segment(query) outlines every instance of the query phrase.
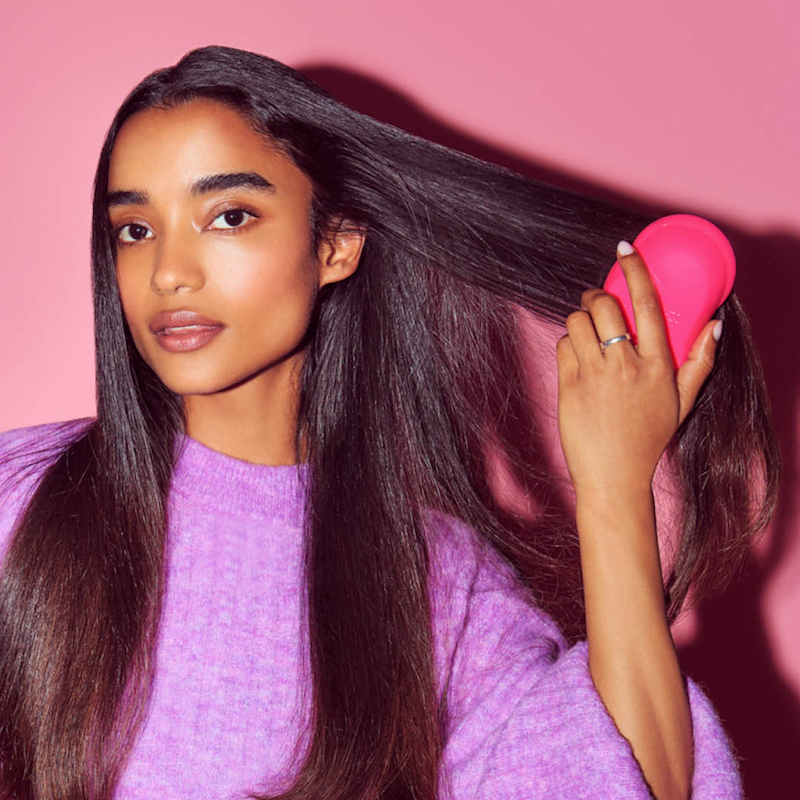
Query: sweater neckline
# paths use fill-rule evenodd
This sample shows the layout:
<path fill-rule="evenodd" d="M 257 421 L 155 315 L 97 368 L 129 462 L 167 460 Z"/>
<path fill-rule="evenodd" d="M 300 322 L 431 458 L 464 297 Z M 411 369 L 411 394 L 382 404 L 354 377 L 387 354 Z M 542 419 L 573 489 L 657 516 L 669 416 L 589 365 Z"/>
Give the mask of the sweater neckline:
<path fill-rule="evenodd" d="M 214 510 L 241 516 L 268 518 L 279 516 L 299 524 L 304 510 L 308 464 L 273 466 L 248 462 L 214 450 L 180 431 L 175 442 L 176 461 L 173 467 L 171 489 L 194 503 Z"/>

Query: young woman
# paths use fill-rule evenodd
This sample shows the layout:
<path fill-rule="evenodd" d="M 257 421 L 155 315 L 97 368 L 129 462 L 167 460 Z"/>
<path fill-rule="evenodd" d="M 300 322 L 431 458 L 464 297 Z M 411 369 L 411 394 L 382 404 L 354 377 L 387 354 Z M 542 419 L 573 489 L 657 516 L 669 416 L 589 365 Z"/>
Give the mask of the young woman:
<path fill-rule="evenodd" d="M 630 343 L 617 302 L 597 288 L 619 240 L 633 237 L 648 221 L 601 202 L 544 186 L 372 120 L 336 102 L 290 68 L 256 54 L 208 46 L 149 76 L 124 101 L 109 130 L 96 173 L 92 242 L 97 364 L 97 417 L 12 431 L 0 437 L 2 580 L 0 584 L 0 786 L 8 797 L 35 800 L 121 798 L 620 798 L 739 797 L 739 776 L 724 734 L 704 694 L 681 676 L 668 626 L 695 578 L 701 591 L 734 570 L 750 535 L 768 520 L 776 496 L 777 456 L 761 374 L 744 315 L 733 295 L 701 333 L 686 364 L 675 375 L 647 266 L 624 241 L 617 250 L 634 302 L 640 343 Z M 553 473 L 538 453 L 519 354 L 518 309 L 567 323 L 557 349 L 560 436 L 578 502 L 574 520 L 552 510 Z M 650 482 L 663 451 L 683 492 L 682 539 L 664 595 Z M 527 525 L 499 506 L 490 488 L 489 461 L 498 457 L 527 483 L 540 511 Z M 553 619 L 583 585 L 586 640 L 570 647 Z M 583 584 L 568 568 L 576 527 Z"/>

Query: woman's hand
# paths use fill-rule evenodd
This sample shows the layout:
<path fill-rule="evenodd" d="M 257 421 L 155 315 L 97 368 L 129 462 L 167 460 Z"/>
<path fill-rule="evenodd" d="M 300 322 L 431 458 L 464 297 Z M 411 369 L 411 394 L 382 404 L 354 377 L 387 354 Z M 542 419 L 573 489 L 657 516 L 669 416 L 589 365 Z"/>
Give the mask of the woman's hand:
<path fill-rule="evenodd" d="M 638 346 L 624 340 L 602 348 L 600 342 L 626 333 L 624 319 L 616 299 L 599 289 L 589 289 L 583 296 L 583 308 L 567 318 L 567 335 L 558 342 L 559 390 L 559 426 L 562 445 L 576 492 L 576 521 L 580 540 L 590 673 L 598 692 L 621 734 L 626 737 L 649 785 L 658 800 L 685 800 L 690 794 L 693 765 L 693 739 L 690 707 L 666 617 L 651 481 L 661 454 L 695 401 L 698 392 L 712 368 L 716 344 L 713 320 L 704 328 L 676 376 L 659 301 L 643 260 L 627 243 L 620 243 L 617 255 L 630 292 L 638 336 Z"/>
<path fill-rule="evenodd" d="M 561 442 L 576 494 L 648 488 L 661 455 L 693 404 L 700 389 L 713 367 L 716 342 L 713 333 L 717 320 L 708 323 L 698 337 L 688 357 L 676 375 L 669 350 L 664 319 L 656 291 L 642 257 L 626 243 L 621 243 L 617 255 L 631 295 L 639 345 L 624 341 L 609 345 L 604 351 L 599 342 L 627 333 L 625 323 L 617 299 L 597 287 L 586 290 L 582 299 L 582 310 L 572 313 L 566 321 L 567 333 L 558 343 L 559 393 L 558 413 Z"/>

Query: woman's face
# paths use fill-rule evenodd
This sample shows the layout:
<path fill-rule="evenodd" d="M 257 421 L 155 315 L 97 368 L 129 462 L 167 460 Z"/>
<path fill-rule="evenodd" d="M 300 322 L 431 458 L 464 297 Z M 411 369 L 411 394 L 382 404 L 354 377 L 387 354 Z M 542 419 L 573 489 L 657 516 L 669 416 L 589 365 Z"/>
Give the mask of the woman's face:
<path fill-rule="evenodd" d="M 309 213 L 312 191 L 309 179 L 285 156 L 268 145 L 235 110 L 211 100 L 197 99 L 173 109 L 148 109 L 131 116 L 121 128 L 112 152 L 109 171 L 109 217 L 116 236 L 117 279 L 124 311 L 135 345 L 146 362 L 172 391 L 182 395 L 207 395 L 256 381 L 264 391 L 292 370 L 321 285 L 345 278 L 356 269 L 362 238 L 345 234 L 321 245 L 318 252 L 312 252 Z M 191 312 L 189 316 L 170 316 L 175 311 Z"/>

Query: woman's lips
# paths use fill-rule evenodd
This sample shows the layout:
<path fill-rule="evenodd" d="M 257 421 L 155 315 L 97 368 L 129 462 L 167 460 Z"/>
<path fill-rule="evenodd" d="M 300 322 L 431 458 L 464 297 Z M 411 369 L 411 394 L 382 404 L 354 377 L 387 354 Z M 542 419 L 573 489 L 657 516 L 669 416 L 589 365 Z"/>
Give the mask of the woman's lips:
<path fill-rule="evenodd" d="M 199 349 L 209 343 L 223 330 L 224 326 L 190 325 L 192 326 L 180 326 L 164 328 L 156 333 L 156 340 L 161 347 L 170 352 L 187 352 Z"/>
<path fill-rule="evenodd" d="M 203 316 L 197 312 L 187 309 L 160 312 L 153 317 L 150 323 L 150 329 L 161 347 L 170 352 L 188 352 L 201 348 L 212 340 L 225 326 L 221 323 Z"/>

